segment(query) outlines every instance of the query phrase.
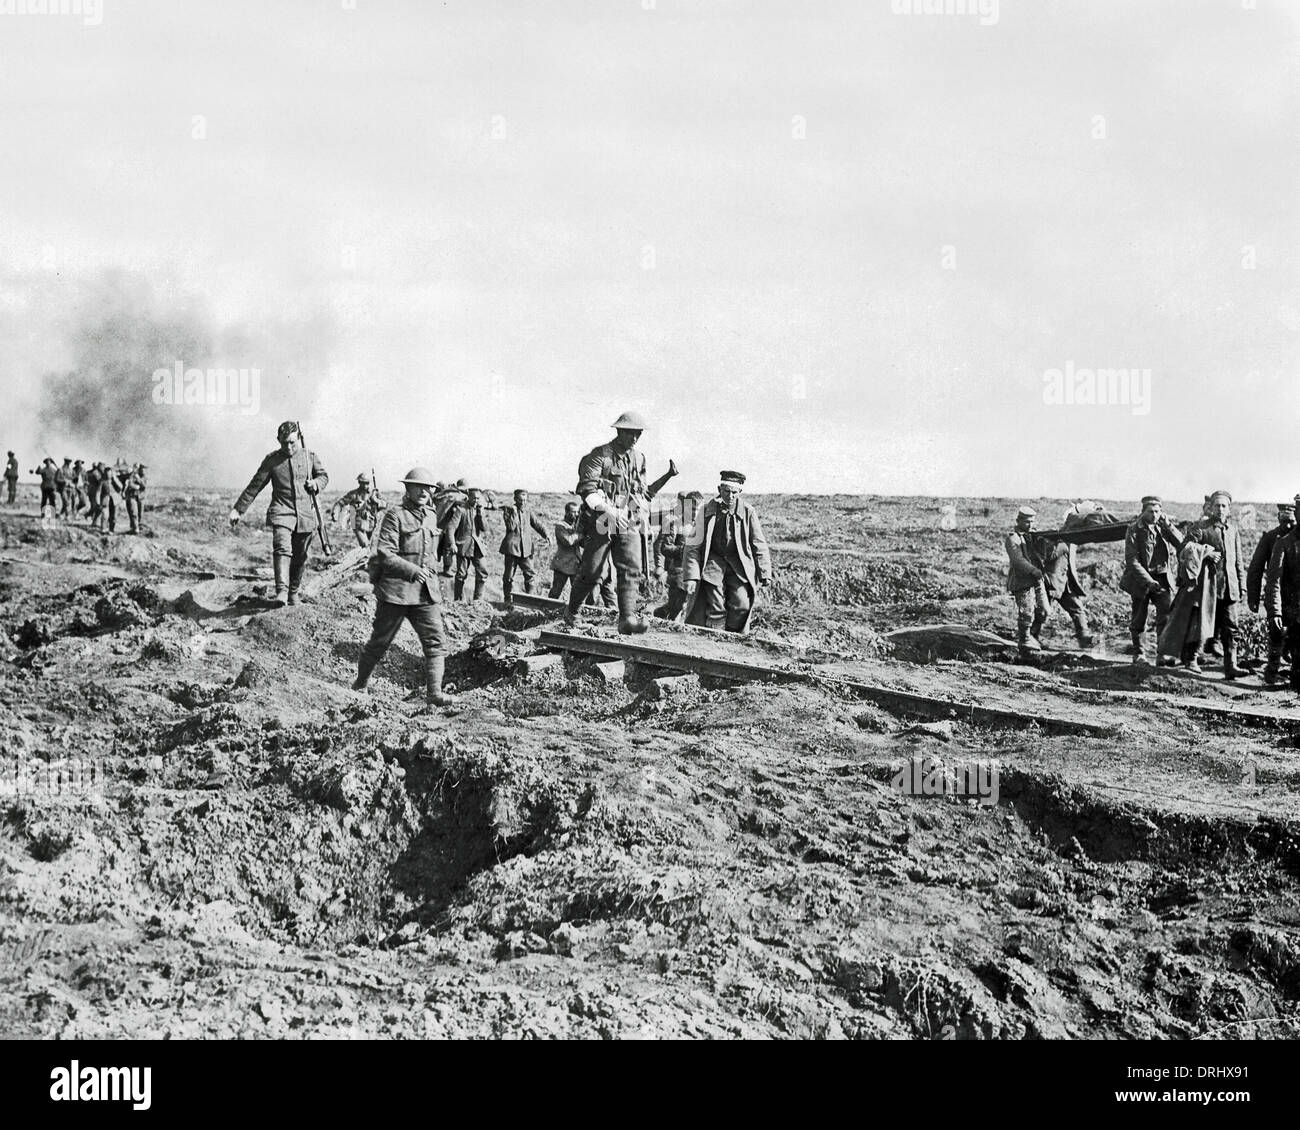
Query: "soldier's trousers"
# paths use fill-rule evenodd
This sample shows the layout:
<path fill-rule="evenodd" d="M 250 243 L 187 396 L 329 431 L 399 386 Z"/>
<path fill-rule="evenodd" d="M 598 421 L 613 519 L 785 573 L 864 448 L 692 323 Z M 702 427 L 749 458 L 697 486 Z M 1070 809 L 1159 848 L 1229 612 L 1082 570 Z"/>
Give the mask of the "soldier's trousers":
<path fill-rule="evenodd" d="M 55 488 L 42 486 L 40 504 L 42 515 L 44 515 L 46 508 L 54 509 L 57 506 L 58 498 Z"/>
<path fill-rule="evenodd" d="M 420 641 L 424 656 L 428 659 L 447 655 L 447 646 L 440 605 L 435 603 L 407 605 L 378 601 L 370 639 L 362 650 L 362 664 L 372 670 L 384 656 L 404 621 L 409 621 Z"/>
<path fill-rule="evenodd" d="M 1292 658 L 1289 680 L 1291 688 L 1300 693 L 1300 660 L 1300 627 L 1300 619 L 1289 619 L 1284 622 L 1284 635 L 1286 651 L 1290 653 Z"/>
<path fill-rule="evenodd" d="M 1044 582 L 1040 580 L 1033 586 L 1011 595 L 1017 609 L 1018 628 L 1022 634 L 1020 642 L 1024 642 L 1023 633 L 1037 630 L 1046 619 L 1049 613 L 1049 599 Z"/>
<path fill-rule="evenodd" d="M 503 580 L 502 580 L 505 599 L 509 601 L 513 588 L 513 583 L 516 570 L 522 573 L 525 593 L 531 593 L 534 579 L 534 569 L 531 559 L 526 557 L 507 554 L 504 558 Z"/>
<path fill-rule="evenodd" d="M 272 526 L 272 549 L 273 557 L 287 557 L 289 561 L 288 584 L 289 591 L 294 593 L 298 591 L 308 558 L 309 548 L 314 531 L 299 532 L 289 526 Z"/>
<path fill-rule="evenodd" d="M 1281 629 L 1275 628 L 1272 619 L 1266 619 L 1268 637 L 1268 646 L 1265 672 L 1270 676 L 1276 676 L 1279 671 L 1284 652 L 1292 649 L 1287 646 L 1288 636 L 1288 626 L 1284 624 Z"/>
<path fill-rule="evenodd" d="M 71 514 L 75 514 L 74 503 L 75 496 L 72 486 L 65 486 L 59 491 L 60 501 L 60 507 L 59 516 L 66 518 Z"/>
<path fill-rule="evenodd" d="M 698 585 L 696 604 L 697 608 L 703 607 L 703 625 L 710 628 L 723 628 L 730 632 L 741 632 L 745 626 L 751 610 L 752 596 L 748 583 L 731 565 L 727 563 L 721 585 L 701 580 Z"/>
<path fill-rule="evenodd" d="M 1163 585 L 1155 594 L 1144 593 L 1132 595 L 1132 611 L 1130 619 L 1130 634 L 1134 639 L 1145 633 L 1149 609 L 1154 605 L 1156 612 L 1156 632 L 1157 640 L 1163 632 L 1171 612 L 1174 598 L 1173 592 Z"/>
<path fill-rule="evenodd" d="M 655 616 L 672 620 L 679 615 L 684 606 L 686 595 L 685 591 L 680 588 L 675 577 L 670 577 L 668 584 L 668 595 L 667 602 L 656 611 Z"/>
<path fill-rule="evenodd" d="M 15 501 L 17 480 L 12 478 L 6 478 L 7 490 L 7 503 L 12 505 Z"/>
<path fill-rule="evenodd" d="M 142 509 L 142 504 L 140 498 L 130 497 L 125 498 L 125 505 L 130 525 L 130 532 L 138 534 L 140 525 Z"/>
<path fill-rule="evenodd" d="M 620 617 L 635 616 L 638 585 L 641 574 L 642 538 L 636 527 L 619 533 L 615 529 L 605 533 L 595 530 L 585 537 L 578 581 L 574 584 L 569 601 L 570 610 L 575 612 L 596 586 L 601 583 L 607 560 L 612 554 L 616 577 L 616 594 Z"/>
<path fill-rule="evenodd" d="M 549 596 L 553 599 L 557 599 L 562 596 L 567 585 L 572 582 L 576 588 L 578 581 L 577 575 L 556 572 L 553 576 Z M 598 587 L 604 604 L 610 607 L 616 606 L 617 601 L 612 582 L 604 578 Z M 585 604 L 589 606 L 597 606 L 596 589 L 591 589 L 586 597 Z"/>
<path fill-rule="evenodd" d="M 117 508 L 115 498 L 111 493 L 107 496 L 105 508 L 107 519 L 107 527 L 110 532 L 115 531 L 115 526 L 117 514 Z"/>

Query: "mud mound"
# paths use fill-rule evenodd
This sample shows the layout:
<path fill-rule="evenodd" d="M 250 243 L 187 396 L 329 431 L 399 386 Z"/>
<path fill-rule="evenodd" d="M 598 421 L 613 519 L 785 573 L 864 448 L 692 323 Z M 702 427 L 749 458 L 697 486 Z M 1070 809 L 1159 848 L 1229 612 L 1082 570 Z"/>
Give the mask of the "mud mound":
<path fill-rule="evenodd" d="M 63 636 L 74 635 L 87 636 L 156 624 L 162 615 L 164 604 L 155 591 L 147 585 L 116 580 L 81 586 L 70 593 L 36 599 L 29 604 L 35 614 L 16 621 L 12 619 L 5 623 L 5 630 L 19 648 L 30 650 L 50 643 Z"/>

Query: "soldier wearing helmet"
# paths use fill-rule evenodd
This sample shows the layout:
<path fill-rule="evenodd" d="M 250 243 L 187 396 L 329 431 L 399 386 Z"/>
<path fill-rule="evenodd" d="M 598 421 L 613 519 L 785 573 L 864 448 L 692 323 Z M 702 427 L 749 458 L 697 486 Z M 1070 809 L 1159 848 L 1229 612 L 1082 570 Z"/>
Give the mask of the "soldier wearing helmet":
<path fill-rule="evenodd" d="M 448 706 L 456 701 L 442 689 L 447 648 L 440 606 L 442 598 L 435 567 L 438 530 L 430 504 L 430 493 L 436 482 L 431 472 L 422 467 L 415 467 L 401 480 L 406 488 L 401 505 L 386 510 L 380 526 L 375 552 L 368 569 L 377 602 L 372 634 L 361 654 L 354 690 L 366 691 L 371 674 L 388 649 L 404 620 L 410 622 L 420 641 L 425 659 L 425 699 L 428 706 Z"/>
<path fill-rule="evenodd" d="M 312 535 L 317 529 L 311 498 L 328 484 L 328 475 L 316 455 L 302 448 L 298 424 L 293 421 L 284 421 L 276 432 L 280 447 L 266 456 L 230 512 L 229 520 L 233 529 L 255 498 L 269 482 L 272 489 L 271 501 L 266 514 L 266 525 L 271 528 L 275 594 L 271 602 L 274 607 L 297 603 L 297 595 L 305 570 Z"/>
<path fill-rule="evenodd" d="M 378 522 L 378 515 L 387 505 L 377 488 L 377 484 L 372 484 L 368 474 L 362 472 L 357 475 L 357 486 L 340 497 L 331 507 L 330 520 L 336 522 L 345 508 L 352 507 L 352 528 L 357 544 L 363 547 L 369 544 Z"/>
<path fill-rule="evenodd" d="M 668 473 L 647 485 L 645 457 L 635 447 L 646 425 L 639 413 L 625 412 L 611 425 L 616 431 L 616 438 L 591 450 L 580 462 L 576 492 L 582 501 L 578 527 L 583 536 L 582 560 L 569 597 L 568 619 L 572 619 L 599 582 L 611 558 L 615 569 L 620 634 L 644 633 L 648 625 L 637 613 L 638 582 L 646 568 L 646 535 L 648 531 L 648 502 L 678 470 L 670 459 Z"/>

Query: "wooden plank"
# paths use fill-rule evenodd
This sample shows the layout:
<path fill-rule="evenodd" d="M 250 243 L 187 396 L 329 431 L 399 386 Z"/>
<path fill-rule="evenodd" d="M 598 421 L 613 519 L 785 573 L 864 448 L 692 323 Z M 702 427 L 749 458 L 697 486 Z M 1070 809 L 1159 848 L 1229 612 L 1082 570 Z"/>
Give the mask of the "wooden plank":
<path fill-rule="evenodd" d="M 555 599 L 534 594 L 524 594 L 514 593 L 512 598 L 515 605 L 536 610 L 563 613 L 568 607 L 567 600 Z M 712 636 L 729 634 L 722 629 L 711 628 L 700 625 L 690 625 L 680 622 L 648 617 L 648 621 L 652 626 L 664 626 L 672 623 L 677 628 L 692 632 L 703 632 Z M 617 609 L 600 606 L 584 605 L 581 610 L 584 614 L 609 618 L 617 615 Z"/>
<path fill-rule="evenodd" d="M 800 683 L 824 686 L 848 691 L 878 704 L 894 713 L 931 718 L 955 718 L 980 724 L 1021 727 L 1033 724 L 1049 732 L 1078 734 L 1097 737 L 1115 737 L 1120 728 L 1042 714 L 1030 714 L 876 686 L 844 678 L 799 670 L 786 670 L 762 664 L 710 658 L 650 645 L 543 630 L 538 640 L 542 645 L 559 649 L 633 660 L 649 665 L 745 681 Z"/>

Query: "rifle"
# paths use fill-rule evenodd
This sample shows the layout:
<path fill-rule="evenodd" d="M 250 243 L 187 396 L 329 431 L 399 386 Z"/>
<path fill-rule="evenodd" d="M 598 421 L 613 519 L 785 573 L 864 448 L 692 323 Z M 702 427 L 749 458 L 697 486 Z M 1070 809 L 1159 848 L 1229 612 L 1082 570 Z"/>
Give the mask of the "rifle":
<path fill-rule="evenodd" d="M 317 524 L 317 529 L 323 551 L 328 555 L 332 554 L 332 550 L 326 538 L 325 527 L 320 507 L 318 492 L 311 492 L 311 497 Z M 310 473 L 310 453 L 299 422 L 295 421 L 300 441 L 309 463 L 309 475 Z"/>

